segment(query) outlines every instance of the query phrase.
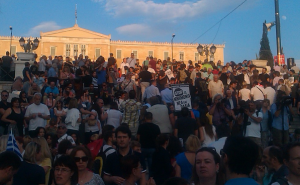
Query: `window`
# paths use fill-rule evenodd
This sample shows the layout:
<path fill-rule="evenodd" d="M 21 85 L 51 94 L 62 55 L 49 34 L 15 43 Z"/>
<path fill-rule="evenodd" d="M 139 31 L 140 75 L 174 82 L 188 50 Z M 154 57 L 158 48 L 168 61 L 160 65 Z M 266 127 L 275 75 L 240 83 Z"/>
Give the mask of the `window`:
<path fill-rule="evenodd" d="M 132 53 L 134 53 L 134 58 L 138 58 L 138 52 L 135 50 L 133 50 Z"/>
<path fill-rule="evenodd" d="M 152 56 L 153 58 L 153 51 L 148 51 L 148 56 L 151 57 Z"/>
<path fill-rule="evenodd" d="M 200 60 L 199 55 L 199 53 L 195 53 L 195 60 L 194 61 L 198 62 Z"/>
<path fill-rule="evenodd" d="M 13 55 L 11 54 L 16 54 L 16 46 L 11 46 L 11 53 L 9 54 Z"/>
<path fill-rule="evenodd" d="M 116 54 L 117 59 L 121 59 L 122 56 L 120 55 L 122 54 L 121 51 L 122 50 L 118 50 L 117 49 Z"/>
<path fill-rule="evenodd" d="M 184 61 L 184 52 L 181 52 L 179 53 L 180 57 L 179 55 L 180 61 Z"/>
<path fill-rule="evenodd" d="M 81 53 L 83 56 L 84 57 L 85 57 L 86 49 L 85 45 L 81 45 Z"/>
<path fill-rule="evenodd" d="M 56 47 L 55 46 L 51 46 L 50 49 L 50 55 L 52 56 L 56 56 Z"/>
<path fill-rule="evenodd" d="M 78 56 L 78 45 L 74 45 L 74 56 Z"/>
<path fill-rule="evenodd" d="M 164 52 L 164 60 L 167 60 L 168 56 L 169 58 L 169 53 L 168 52 Z"/>
<path fill-rule="evenodd" d="M 66 57 L 70 57 L 70 44 L 66 44 Z"/>
<path fill-rule="evenodd" d="M 100 48 L 96 48 L 95 51 L 95 55 L 96 59 L 101 55 L 101 51 Z"/>

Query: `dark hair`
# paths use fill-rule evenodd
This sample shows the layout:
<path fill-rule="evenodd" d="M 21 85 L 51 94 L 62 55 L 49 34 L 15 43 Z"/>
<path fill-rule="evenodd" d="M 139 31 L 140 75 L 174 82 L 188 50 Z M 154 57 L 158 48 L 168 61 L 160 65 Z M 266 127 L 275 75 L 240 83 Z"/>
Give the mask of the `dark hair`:
<path fill-rule="evenodd" d="M 153 106 L 160 103 L 159 102 L 159 101 L 157 97 L 156 96 L 152 96 L 150 99 L 150 103 L 152 107 Z"/>
<path fill-rule="evenodd" d="M 57 150 L 58 154 L 66 154 L 66 151 L 72 147 L 72 143 L 68 140 L 64 139 L 66 140 L 62 140 L 58 145 L 58 146 Z"/>
<path fill-rule="evenodd" d="M 161 135 L 157 136 L 156 140 L 157 144 L 158 147 L 164 145 L 166 141 L 170 140 L 169 139 L 169 136 L 166 134 L 159 134 Z"/>
<path fill-rule="evenodd" d="M 300 142 L 295 142 L 293 143 L 288 143 L 288 144 L 284 146 L 283 151 L 283 159 L 287 160 L 288 162 L 290 159 L 290 150 L 296 147 L 300 147 Z"/>
<path fill-rule="evenodd" d="M 44 127 L 37 127 L 35 130 L 35 137 L 39 137 L 38 136 L 40 129 L 43 129 L 45 134 L 46 134 L 46 131 Z"/>
<path fill-rule="evenodd" d="M 105 125 L 103 128 L 102 132 L 102 136 L 103 140 L 107 142 L 110 137 L 112 137 L 112 134 L 116 133 L 112 130 L 114 130 L 114 126 L 110 125 Z"/>
<path fill-rule="evenodd" d="M 66 155 L 63 155 L 57 159 L 56 160 L 53 166 L 53 168 L 54 170 L 56 166 L 62 166 L 70 168 L 70 169 L 73 173 L 72 177 L 71 178 L 71 185 L 74 185 L 78 183 L 78 170 L 77 166 L 75 162 L 71 157 Z"/>
<path fill-rule="evenodd" d="M 11 100 L 11 105 L 16 101 L 20 102 L 19 101 L 19 98 L 15 97 L 14 96 Z"/>
<path fill-rule="evenodd" d="M 11 167 L 12 167 L 14 171 L 15 170 L 19 169 L 22 163 L 21 162 L 20 157 L 19 159 L 18 155 L 11 151 L 5 151 L 1 153 L 0 154 L 0 168 L 1 170 Z"/>
<path fill-rule="evenodd" d="M 144 118 L 147 120 L 152 120 L 153 118 L 153 114 L 150 112 L 146 112 Z"/>
<path fill-rule="evenodd" d="M 6 93 L 9 94 L 9 92 L 5 90 L 4 89 L 1 93 L 2 96 L 2 93 Z"/>
<path fill-rule="evenodd" d="M 271 148 L 270 146 L 269 153 L 269 157 L 272 158 L 276 158 L 280 164 L 283 164 L 283 154 L 282 150 L 278 147 L 276 146 L 272 146 Z"/>
<path fill-rule="evenodd" d="M 131 154 L 133 155 L 128 155 L 122 158 L 121 161 L 121 167 L 122 173 L 125 179 L 129 178 L 132 173 L 132 171 L 133 169 L 138 167 L 140 161 L 139 156 Z"/>
<path fill-rule="evenodd" d="M 179 153 L 183 152 L 183 148 L 182 148 L 180 140 L 177 137 L 173 136 L 168 136 L 169 140 L 169 143 L 167 147 L 167 151 L 170 153 L 170 157 L 173 158 L 179 154 Z"/>
<path fill-rule="evenodd" d="M 215 148 L 211 147 L 204 147 L 200 148 L 197 152 L 196 150 L 195 159 L 196 162 L 196 157 L 199 152 L 209 152 L 213 157 L 215 164 L 220 164 L 220 155 L 217 153 Z M 199 184 L 199 178 L 196 171 L 196 165 L 194 165 L 192 172 L 192 179 L 191 179 L 195 184 Z"/>
<path fill-rule="evenodd" d="M 129 99 L 135 99 L 136 95 L 136 94 L 135 90 L 130 90 L 129 93 Z"/>
<path fill-rule="evenodd" d="M 118 104 L 115 102 L 111 102 L 110 105 L 110 109 L 113 109 L 118 110 Z"/>
<path fill-rule="evenodd" d="M 187 107 L 183 107 L 181 110 L 181 114 L 184 118 L 185 117 L 189 116 L 189 109 Z"/>
<path fill-rule="evenodd" d="M 21 91 L 19 95 L 19 98 L 22 98 L 22 94 L 23 94 L 27 95 L 25 91 Z"/>
<path fill-rule="evenodd" d="M 128 126 L 127 126 L 122 125 L 118 127 L 115 131 L 115 135 L 117 138 L 118 132 L 121 132 L 128 135 L 128 136 L 130 139 L 132 134 L 131 131 Z"/>
<path fill-rule="evenodd" d="M 217 136 L 219 139 L 223 137 L 228 137 L 230 134 L 230 129 L 228 125 L 224 124 L 221 124 L 216 127 L 216 132 Z"/>
<path fill-rule="evenodd" d="M 186 179 L 179 177 L 174 177 L 167 179 L 164 183 L 163 185 L 189 185 L 189 183 Z"/>
<path fill-rule="evenodd" d="M 70 155 L 74 161 L 74 158 L 77 152 L 80 151 L 84 152 L 86 156 L 87 158 L 88 156 L 88 160 L 87 167 L 90 168 L 92 163 L 92 155 L 89 149 L 84 146 L 79 146 L 75 147 L 72 151 Z"/>
<path fill-rule="evenodd" d="M 241 136 L 232 136 L 228 137 L 225 143 L 223 148 L 223 152 L 227 155 L 228 161 L 227 166 L 228 164 L 229 171 L 233 173 L 249 175 L 253 168 L 256 163 L 257 159 L 259 155 L 259 149 L 258 145 L 248 138 Z"/>

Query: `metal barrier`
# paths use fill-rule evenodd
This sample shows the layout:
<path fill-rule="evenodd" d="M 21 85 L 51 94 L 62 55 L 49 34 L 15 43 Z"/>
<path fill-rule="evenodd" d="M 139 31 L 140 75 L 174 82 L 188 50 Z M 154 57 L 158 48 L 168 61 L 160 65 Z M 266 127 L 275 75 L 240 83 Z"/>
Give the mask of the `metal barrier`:
<path fill-rule="evenodd" d="M 10 67 L 6 67 L 0 66 L 0 81 L 14 81 L 15 72 L 14 71 L 10 71 Z"/>

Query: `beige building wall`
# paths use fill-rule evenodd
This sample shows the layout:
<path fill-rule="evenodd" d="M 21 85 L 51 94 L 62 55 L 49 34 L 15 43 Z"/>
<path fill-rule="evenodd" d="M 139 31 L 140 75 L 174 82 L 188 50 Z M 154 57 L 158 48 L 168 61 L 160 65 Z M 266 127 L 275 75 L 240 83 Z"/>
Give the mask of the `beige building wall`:
<path fill-rule="evenodd" d="M 41 31 L 39 41 L 40 39 L 39 47 L 33 52 L 39 55 L 38 56 L 44 55 L 48 56 L 51 55 L 51 48 L 53 55 L 60 55 L 65 58 L 68 54 L 73 59 L 75 55 L 74 51 L 77 44 L 78 51 L 77 56 L 83 52 L 92 60 L 96 60 L 96 53 L 102 55 L 106 60 L 109 56 L 112 52 L 117 61 L 119 67 L 123 58 L 129 57 L 132 52 L 138 55 L 134 57 L 139 58 L 140 64 L 150 55 L 159 59 L 163 60 L 169 57 L 172 59 L 172 48 L 171 43 L 165 42 L 154 42 L 124 41 L 112 41 L 110 35 L 106 35 L 81 28 L 77 24 L 72 27 L 43 33 Z M 204 61 L 207 56 L 199 56 L 197 49 L 198 44 L 178 43 L 173 43 L 173 58 L 179 61 L 184 61 L 185 63 L 189 60 L 196 62 L 199 60 Z M 5 51 L 9 51 L 10 45 L 10 37 L 0 36 L 0 55 L 5 55 Z M 224 61 L 224 49 L 225 45 L 215 45 L 217 49 L 214 58 L 214 63 L 219 60 Z M 20 37 L 12 37 L 12 53 L 23 52 L 23 49 L 20 47 L 19 42 Z M 35 39 L 30 36 L 31 41 Z M 30 38 L 26 36 L 26 41 Z M 81 46 L 86 49 L 81 50 Z"/>

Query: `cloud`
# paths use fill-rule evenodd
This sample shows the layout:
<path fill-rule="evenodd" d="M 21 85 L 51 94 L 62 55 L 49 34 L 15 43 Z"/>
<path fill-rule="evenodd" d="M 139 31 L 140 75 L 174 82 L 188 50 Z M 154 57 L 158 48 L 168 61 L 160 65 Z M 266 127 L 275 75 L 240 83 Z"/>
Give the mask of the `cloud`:
<path fill-rule="evenodd" d="M 138 34 L 139 35 L 143 35 L 151 33 L 153 33 L 149 31 L 151 30 L 149 26 L 144 24 L 127 24 L 129 25 L 125 25 L 117 28 L 118 33 L 126 35 L 134 35 Z"/>
<path fill-rule="evenodd" d="M 47 22 L 41 22 L 39 25 L 35 26 L 29 30 L 27 34 L 24 35 L 29 36 L 31 36 L 36 37 L 40 35 L 40 31 L 44 32 L 56 30 L 61 29 L 61 26 L 57 25 L 57 23 L 53 21 L 49 21 Z"/>
<path fill-rule="evenodd" d="M 141 0 L 92 0 L 95 2 L 99 2 L 104 4 L 105 10 L 111 14 L 116 17 L 132 17 L 141 16 L 158 21 L 179 19 L 196 18 L 202 15 L 215 12 L 221 10 L 234 7 L 243 2 L 243 0 L 229 0 L 231 1 L 223 0 L 202 0 L 194 1 L 175 2 L 157 3 L 153 1 Z M 248 4 L 254 4 L 252 2 Z M 258 1 L 260 0 L 253 0 Z"/>

